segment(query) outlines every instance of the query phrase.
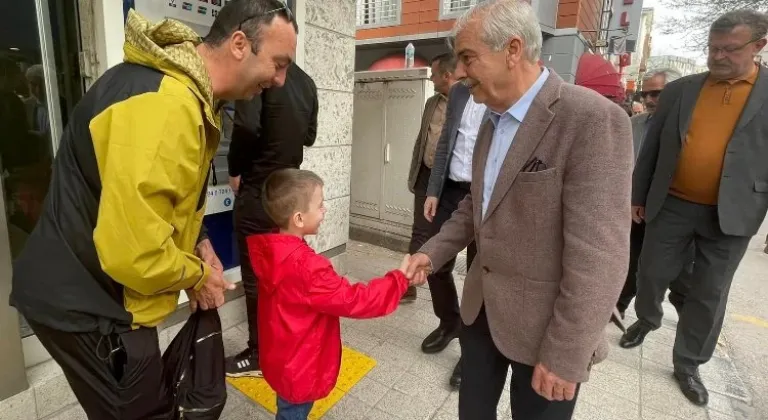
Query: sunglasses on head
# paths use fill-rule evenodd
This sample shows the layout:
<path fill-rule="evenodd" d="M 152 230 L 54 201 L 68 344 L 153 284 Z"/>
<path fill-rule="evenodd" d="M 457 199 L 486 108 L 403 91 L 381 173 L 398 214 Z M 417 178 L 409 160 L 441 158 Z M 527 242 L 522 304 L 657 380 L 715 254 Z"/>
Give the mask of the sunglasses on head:
<path fill-rule="evenodd" d="M 294 22 L 294 17 L 291 9 L 284 5 L 284 6 L 267 11 L 263 13 L 258 13 L 247 17 L 240 21 L 238 26 L 238 30 L 242 30 L 242 25 L 246 22 L 254 18 L 268 16 L 272 14 L 282 14 L 290 22 Z"/>
<path fill-rule="evenodd" d="M 661 91 L 662 90 L 651 90 L 649 91 L 644 91 L 640 94 L 642 98 L 645 98 L 649 96 L 655 98 L 656 98 L 660 95 Z"/>

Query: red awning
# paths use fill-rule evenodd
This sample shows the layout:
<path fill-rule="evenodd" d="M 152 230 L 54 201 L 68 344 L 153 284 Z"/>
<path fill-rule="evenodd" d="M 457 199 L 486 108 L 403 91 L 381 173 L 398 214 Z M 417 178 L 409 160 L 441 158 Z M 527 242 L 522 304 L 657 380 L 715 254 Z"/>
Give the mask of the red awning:
<path fill-rule="evenodd" d="M 575 80 L 575 84 L 591 89 L 618 102 L 624 101 L 624 88 L 621 82 L 621 76 L 612 63 L 608 61 L 601 56 L 593 54 L 584 54 L 580 57 Z"/>

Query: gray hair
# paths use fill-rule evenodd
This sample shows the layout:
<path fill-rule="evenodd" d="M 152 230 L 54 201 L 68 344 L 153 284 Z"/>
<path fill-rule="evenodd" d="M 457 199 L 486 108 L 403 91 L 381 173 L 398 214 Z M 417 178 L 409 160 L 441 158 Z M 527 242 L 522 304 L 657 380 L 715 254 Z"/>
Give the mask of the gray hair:
<path fill-rule="evenodd" d="M 713 22 L 710 29 L 710 33 L 718 33 L 729 32 L 737 26 L 742 25 L 749 27 L 752 33 L 752 40 L 764 39 L 768 33 L 768 15 L 758 11 L 747 9 L 740 9 L 728 12 L 722 15 Z"/>
<path fill-rule="evenodd" d="M 522 39 L 524 46 L 524 57 L 531 62 L 536 62 L 540 57 L 543 39 L 538 17 L 529 3 L 519 0 L 489 0 L 479 4 L 466 12 L 458 19 L 452 31 L 451 38 L 454 39 L 459 32 L 464 29 L 469 22 L 475 19 L 482 19 L 481 24 L 482 31 L 481 40 L 494 51 L 501 51 L 508 46 L 510 38 L 515 37 Z"/>
<path fill-rule="evenodd" d="M 44 67 L 40 64 L 31 65 L 27 70 L 25 74 L 26 78 L 29 83 L 33 83 L 37 85 L 44 85 Z"/>
<path fill-rule="evenodd" d="M 643 78 L 643 82 L 647 81 L 657 76 L 664 76 L 665 80 L 665 83 L 669 83 L 682 77 L 682 74 L 678 71 L 674 69 L 670 68 L 663 68 L 659 69 L 655 69 L 647 71 Z"/>

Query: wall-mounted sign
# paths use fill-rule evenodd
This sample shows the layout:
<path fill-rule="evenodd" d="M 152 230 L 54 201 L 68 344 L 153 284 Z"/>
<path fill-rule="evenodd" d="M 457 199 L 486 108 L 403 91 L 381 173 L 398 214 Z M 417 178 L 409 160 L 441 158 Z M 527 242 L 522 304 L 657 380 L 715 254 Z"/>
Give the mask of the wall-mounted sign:
<path fill-rule="evenodd" d="M 613 48 L 621 51 L 614 51 L 614 53 L 635 52 L 639 32 L 643 1 L 641 0 L 624 0 L 621 2 L 614 2 L 614 6 L 609 29 L 614 30 L 610 32 L 611 38 L 614 38 Z M 620 46 L 616 43 L 618 37 L 622 38 L 620 42 Z M 619 29 L 623 29 L 625 32 L 623 35 Z"/>

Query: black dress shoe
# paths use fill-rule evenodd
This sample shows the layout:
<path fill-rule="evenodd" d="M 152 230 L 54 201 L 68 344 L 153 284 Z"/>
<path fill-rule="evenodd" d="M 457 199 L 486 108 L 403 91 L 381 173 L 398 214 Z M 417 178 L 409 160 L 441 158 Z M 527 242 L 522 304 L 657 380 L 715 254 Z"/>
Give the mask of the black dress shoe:
<path fill-rule="evenodd" d="M 445 349 L 450 343 L 454 339 L 458 337 L 459 328 L 455 327 L 445 327 L 441 325 L 424 339 L 422 346 L 422 351 L 428 354 L 437 353 Z"/>
<path fill-rule="evenodd" d="M 415 301 L 417 297 L 417 290 L 415 286 L 409 286 L 404 294 L 401 298 L 400 303 L 411 303 Z"/>
<path fill-rule="evenodd" d="M 461 358 L 458 363 L 456 365 L 453 371 L 449 381 L 450 386 L 454 388 L 455 389 L 459 389 L 461 382 Z"/>
<path fill-rule="evenodd" d="M 689 401 L 698 406 L 704 406 L 708 404 L 708 392 L 701 379 L 697 368 L 693 374 L 675 371 L 674 375 L 682 392 Z"/>
<path fill-rule="evenodd" d="M 620 338 L 620 347 L 627 349 L 636 347 L 642 344 L 647 334 L 654 328 L 642 320 L 638 320 L 628 328 L 626 333 Z"/>

